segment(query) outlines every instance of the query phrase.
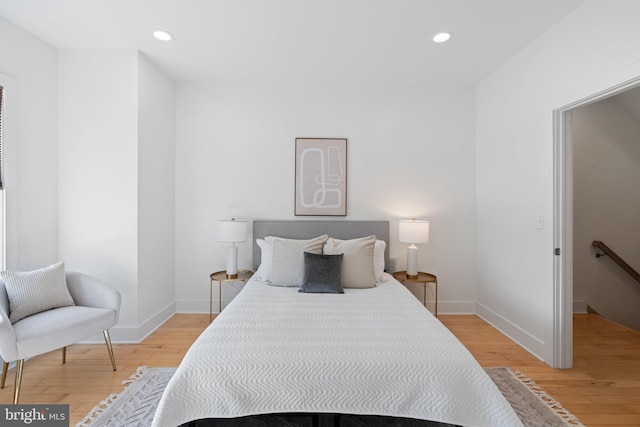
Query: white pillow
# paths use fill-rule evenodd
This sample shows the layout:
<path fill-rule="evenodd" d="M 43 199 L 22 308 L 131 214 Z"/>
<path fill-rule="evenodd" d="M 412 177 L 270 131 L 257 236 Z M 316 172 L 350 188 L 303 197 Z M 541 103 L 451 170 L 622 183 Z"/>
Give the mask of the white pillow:
<path fill-rule="evenodd" d="M 273 241 L 267 241 L 263 239 L 256 239 L 256 244 L 260 247 L 261 251 L 261 263 L 258 268 L 256 272 L 256 276 L 260 281 L 269 282 L 271 279 L 271 273 Z"/>
<path fill-rule="evenodd" d="M 375 236 L 370 236 L 362 238 L 346 240 L 329 239 L 324 246 L 324 253 L 330 255 L 343 254 L 342 269 L 342 282 L 343 288 L 370 288 L 375 286 L 377 280 L 374 270 L 374 249 L 376 240 Z"/>
<path fill-rule="evenodd" d="M 374 254 L 373 265 L 375 277 L 377 282 L 383 282 L 387 280 L 384 275 L 385 265 L 385 256 L 386 242 L 382 240 L 376 240 L 374 248 Z"/>
<path fill-rule="evenodd" d="M 329 235 L 323 235 L 315 238 L 306 240 L 296 239 L 289 239 L 273 236 L 269 236 L 265 237 L 263 247 L 258 243 L 261 248 L 262 252 L 261 264 L 257 273 L 260 280 L 266 281 L 275 286 L 298 287 L 302 285 L 304 273 L 304 252 L 321 254 L 323 246 Z"/>
<path fill-rule="evenodd" d="M 10 313 L 9 318 L 12 324 L 24 318 L 50 309 L 75 305 L 67 287 L 64 263 L 60 262 L 45 268 L 27 272 L 15 271 L 0 271 L 0 276 L 4 282 L 10 306 Z"/>
<path fill-rule="evenodd" d="M 383 282 L 387 280 L 384 275 L 385 265 L 385 256 L 386 242 L 382 240 L 376 240 L 375 242 L 373 260 L 373 267 L 375 276 L 377 282 Z M 333 244 L 333 242 L 343 242 L 343 240 L 333 238 L 329 238 L 325 244 L 323 249 L 323 253 L 328 253 L 328 246 Z"/>

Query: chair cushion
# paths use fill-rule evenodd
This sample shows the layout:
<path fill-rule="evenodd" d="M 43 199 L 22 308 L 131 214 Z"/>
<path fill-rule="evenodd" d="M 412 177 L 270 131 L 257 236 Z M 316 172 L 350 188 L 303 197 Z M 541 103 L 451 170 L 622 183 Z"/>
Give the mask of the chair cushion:
<path fill-rule="evenodd" d="M 113 326 L 116 322 L 116 313 L 112 310 L 101 308 L 77 306 L 69 306 L 61 308 L 52 309 L 23 319 L 13 325 L 16 336 L 18 355 L 18 360 L 58 349 L 88 338 Z"/>
<path fill-rule="evenodd" d="M 60 307 L 71 306 L 75 304 L 69 292 L 66 281 L 64 263 L 60 262 L 44 268 L 28 272 L 18 271 L 0 271 L 0 276 L 4 282 L 9 302 L 10 310 L 9 319 L 13 324 L 27 317 L 44 311 Z"/>

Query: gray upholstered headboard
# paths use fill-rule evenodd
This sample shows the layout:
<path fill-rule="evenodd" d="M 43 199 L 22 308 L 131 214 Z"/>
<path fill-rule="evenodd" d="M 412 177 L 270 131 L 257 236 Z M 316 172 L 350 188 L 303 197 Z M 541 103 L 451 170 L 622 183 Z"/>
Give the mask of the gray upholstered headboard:
<path fill-rule="evenodd" d="M 349 221 L 327 220 L 253 220 L 253 271 L 258 269 L 261 259 L 261 251 L 256 243 L 256 239 L 262 239 L 267 236 L 275 236 L 294 239 L 309 239 L 324 234 L 340 239 L 350 239 L 375 235 L 377 239 L 386 241 L 385 258 L 385 265 L 389 265 L 389 221 Z"/>

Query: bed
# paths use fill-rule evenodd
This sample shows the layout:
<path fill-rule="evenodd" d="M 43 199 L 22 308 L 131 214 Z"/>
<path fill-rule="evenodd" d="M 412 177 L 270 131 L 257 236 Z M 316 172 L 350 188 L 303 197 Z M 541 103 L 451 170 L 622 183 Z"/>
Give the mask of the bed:
<path fill-rule="evenodd" d="M 192 345 L 163 394 L 153 423 L 154 427 L 256 425 L 315 425 L 520 426 L 520 421 L 492 381 L 467 350 L 409 291 L 386 272 L 374 271 L 374 286 L 341 289 L 343 293 L 300 292 L 299 286 L 279 286 L 299 267 L 299 260 L 283 268 L 282 250 L 301 243 L 317 251 L 316 239 L 331 236 L 336 241 L 325 239 L 320 252 L 313 260 L 326 259 L 333 263 L 340 257 L 342 283 L 349 283 L 344 267 L 353 268 L 353 260 L 366 248 L 365 260 L 372 254 L 377 261 L 388 260 L 388 221 L 254 221 L 254 240 L 262 244 L 273 235 L 271 253 L 263 246 L 255 245 L 254 267 L 257 271 L 238 295 Z M 305 287 L 309 284 L 309 264 L 305 254 Z M 273 268 L 265 275 L 264 267 L 267 263 Z M 375 261 L 360 268 L 373 267 Z M 341 254 L 330 252 L 337 247 Z"/>

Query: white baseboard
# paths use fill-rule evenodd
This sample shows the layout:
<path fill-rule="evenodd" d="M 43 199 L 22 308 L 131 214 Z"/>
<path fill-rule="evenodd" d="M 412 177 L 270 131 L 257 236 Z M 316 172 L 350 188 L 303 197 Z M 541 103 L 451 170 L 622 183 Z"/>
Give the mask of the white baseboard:
<path fill-rule="evenodd" d="M 545 361 L 541 355 L 545 353 L 545 343 L 507 320 L 490 309 L 480 303 L 476 303 L 476 314 L 533 355 L 542 361 Z"/>
<path fill-rule="evenodd" d="M 109 329 L 109 332 L 112 343 L 125 344 L 136 344 L 142 341 L 168 320 L 176 313 L 176 303 L 171 303 L 137 327 L 121 326 L 117 325 Z M 104 338 L 102 334 L 98 334 L 88 339 L 81 341 L 82 344 L 91 344 L 104 343 Z"/>

